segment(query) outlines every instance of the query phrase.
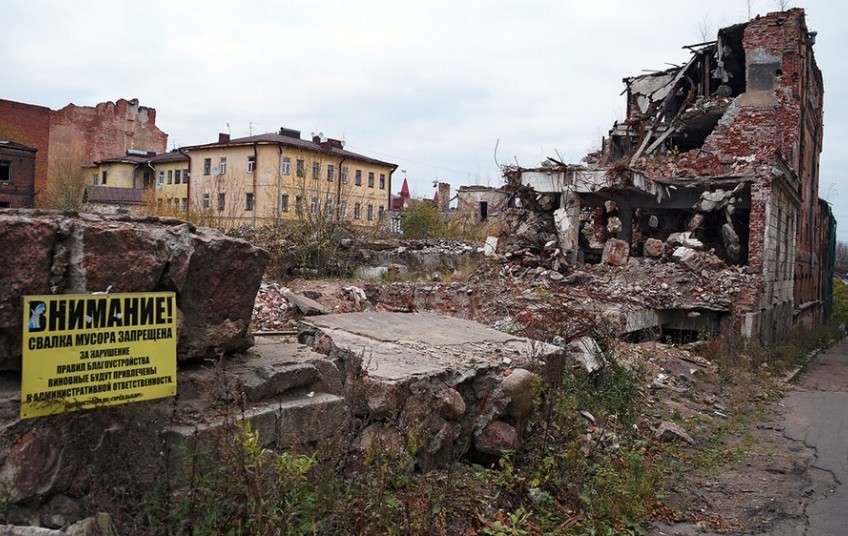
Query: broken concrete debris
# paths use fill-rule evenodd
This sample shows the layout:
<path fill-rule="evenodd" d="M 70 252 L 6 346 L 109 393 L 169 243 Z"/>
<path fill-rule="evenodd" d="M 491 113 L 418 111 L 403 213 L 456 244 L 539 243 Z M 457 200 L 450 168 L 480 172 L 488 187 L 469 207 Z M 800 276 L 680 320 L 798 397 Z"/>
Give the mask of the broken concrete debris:
<path fill-rule="evenodd" d="M 628 267 L 634 257 L 671 260 L 693 271 L 724 269 L 725 265 L 745 267 L 756 275 L 754 295 L 721 320 L 740 335 L 770 341 L 780 339 L 797 326 L 814 327 L 826 316 L 835 219 L 827 203 L 818 199 L 818 155 L 821 151 L 823 83 L 802 9 L 794 8 L 720 29 L 716 40 L 689 47 L 692 59 L 682 67 L 626 78 L 626 119 L 614 124 L 599 151 L 585 158 L 586 165 L 569 165 L 552 158 L 535 168 L 505 167 L 505 179 L 521 202 L 508 237 L 515 246 L 500 245 L 510 260 L 520 255 L 523 264 L 562 271 L 575 262 Z M 555 236 L 562 247 L 554 254 L 542 246 Z M 577 217 L 566 218 L 565 210 Z"/>

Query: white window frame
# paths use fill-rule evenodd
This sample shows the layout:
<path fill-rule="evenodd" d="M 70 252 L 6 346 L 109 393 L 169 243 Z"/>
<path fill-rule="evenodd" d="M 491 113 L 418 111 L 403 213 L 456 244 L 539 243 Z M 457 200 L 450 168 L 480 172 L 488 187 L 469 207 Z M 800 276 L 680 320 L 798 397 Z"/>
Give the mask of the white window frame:
<path fill-rule="evenodd" d="M 290 175 L 291 173 L 291 161 L 290 157 L 283 157 L 283 159 L 281 167 L 281 174 L 284 175 Z"/>
<path fill-rule="evenodd" d="M 247 173 L 253 173 L 255 168 L 255 156 L 252 156 L 252 155 L 247 157 Z"/>

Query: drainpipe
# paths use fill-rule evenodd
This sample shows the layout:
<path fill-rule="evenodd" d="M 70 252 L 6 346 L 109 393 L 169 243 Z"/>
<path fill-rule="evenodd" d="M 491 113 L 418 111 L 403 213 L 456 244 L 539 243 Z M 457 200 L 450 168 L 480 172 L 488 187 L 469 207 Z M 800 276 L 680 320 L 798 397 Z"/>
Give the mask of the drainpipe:
<path fill-rule="evenodd" d="M 341 192 L 342 186 L 342 169 L 345 159 L 343 156 L 338 163 L 337 176 L 336 183 L 337 181 L 336 190 L 336 198 L 334 207 L 334 211 L 336 216 L 336 222 L 340 221 Z"/>
<path fill-rule="evenodd" d="M 191 190 L 191 185 L 195 179 L 193 176 L 191 169 L 191 159 L 187 152 L 183 148 L 178 148 L 177 151 L 188 159 L 188 165 L 189 181 L 186 185 L 186 196 L 187 201 L 186 212 L 186 219 L 188 219 L 190 215 L 192 205 L 190 192 Z"/>
<path fill-rule="evenodd" d="M 279 229 L 281 222 L 281 204 L 282 170 L 283 148 L 281 143 L 278 143 L 278 148 L 279 154 L 277 170 L 275 174 L 276 178 L 276 202 L 275 200 L 276 208 L 275 212 L 276 214 L 276 225 Z"/>
<path fill-rule="evenodd" d="M 254 169 L 252 175 L 252 183 L 253 201 L 251 214 L 252 226 L 255 230 L 256 224 L 256 206 L 258 201 L 257 190 L 257 186 L 258 164 L 258 157 L 257 142 L 253 142 L 254 160 Z"/>

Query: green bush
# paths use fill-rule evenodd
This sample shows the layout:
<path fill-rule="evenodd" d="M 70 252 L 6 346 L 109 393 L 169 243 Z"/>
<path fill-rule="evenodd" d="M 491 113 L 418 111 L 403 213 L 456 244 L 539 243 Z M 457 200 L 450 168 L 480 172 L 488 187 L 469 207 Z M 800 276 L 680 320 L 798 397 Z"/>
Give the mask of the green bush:
<path fill-rule="evenodd" d="M 404 238 L 417 239 L 422 239 L 444 237 L 446 233 L 446 225 L 441 213 L 433 201 L 426 200 L 412 200 L 409 204 L 408 208 L 401 213 L 400 226 L 403 232 Z"/>

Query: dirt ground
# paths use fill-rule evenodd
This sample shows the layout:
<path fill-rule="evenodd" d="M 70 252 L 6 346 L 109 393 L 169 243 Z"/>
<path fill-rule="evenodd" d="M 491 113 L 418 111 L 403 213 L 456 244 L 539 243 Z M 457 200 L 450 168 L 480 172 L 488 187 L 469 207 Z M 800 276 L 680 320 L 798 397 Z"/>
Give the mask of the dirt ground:
<path fill-rule="evenodd" d="M 829 494 L 835 483 L 831 474 L 811 467 L 816 452 L 783 434 L 785 409 L 780 395 L 793 387 L 785 374 L 725 372 L 709 359 L 712 349 L 695 344 L 672 345 L 656 342 L 618 343 L 617 355 L 625 362 L 644 367 L 646 380 L 647 410 L 640 426 L 648 437 L 664 422 L 678 423 L 695 441 L 691 446 L 682 441 L 670 447 L 675 460 L 665 468 L 668 485 L 662 518 L 649 528 L 651 535 L 724 534 L 804 534 L 806 505 Z M 297 281 L 285 285 L 297 294 L 306 291 L 330 311 L 350 311 L 350 286 L 364 288 L 377 309 L 422 310 L 422 294 L 435 296 L 423 303 L 428 309 L 473 319 L 498 327 L 513 321 L 513 311 L 534 301 L 528 295 L 500 288 L 495 282 L 446 282 Z M 275 303 L 275 288 L 266 288 L 257 302 Z M 284 321 L 267 328 L 287 329 Z"/>

